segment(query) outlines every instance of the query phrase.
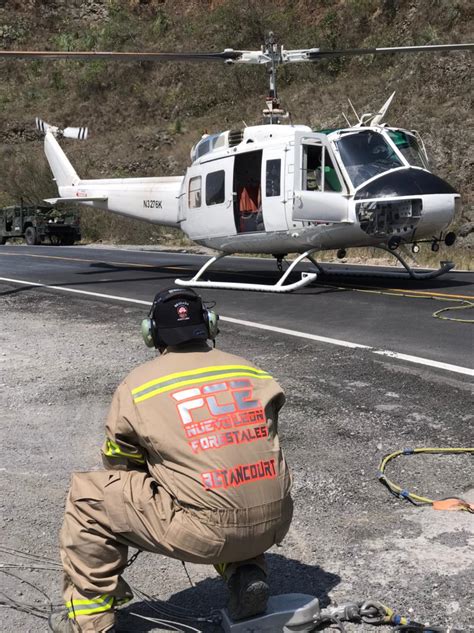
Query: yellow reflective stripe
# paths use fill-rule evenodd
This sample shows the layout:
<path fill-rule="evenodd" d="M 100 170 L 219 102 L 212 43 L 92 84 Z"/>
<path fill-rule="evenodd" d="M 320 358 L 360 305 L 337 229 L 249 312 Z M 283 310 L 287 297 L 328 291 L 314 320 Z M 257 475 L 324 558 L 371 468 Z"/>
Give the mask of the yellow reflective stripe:
<path fill-rule="evenodd" d="M 174 382 L 173 384 L 158 388 L 143 395 L 134 398 L 134 402 L 137 403 L 143 401 L 161 393 L 171 390 L 175 388 L 195 384 L 199 382 L 209 382 L 231 377 L 251 377 L 261 379 L 267 379 L 271 380 L 272 376 L 268 374 L 256 376 L 256 375 L 242 371 L 237 372 L 232 372 L 219 374 L 211 376 L 205 376 L 201 378 L 197 377 L 184 381 Z"/>
<path fill-rule="evenodd" d="M 138 461 L 144 463 L 144 456 L 140 453 L 128 453 L 122 450 L 120 446 L 111 440 L 107 439 L 106 444 L 107 447 L 104 453 L 107 457 L 124 457 Z"/>
<path fill-rule="evenodd" d="M 66 602 L 66 606 L 68 610 L 68 615 L 69 619 L 74 619 L 79 615 L 91 615 L 112 609 L 116 605 L 122 605 L 131 600 L 131 597 L 117 598 L 108 594 L 107 594 L 91 599 L 82 599 Z"/>
<path fill-rule="evenodd" d="M 268 372 L 244 365 L 220 365 L 218 366 L 209 366 L 193 370 L 189 370 L 181 372 L 172 373 L 157 379 L 154 379 L 135 388 L 130 392 L 134 395 L 152 386 L 178 378 L 196 375 L 214 371 L 241 370 L 249 371 L 256 375 L 265 375 L 269 376 Z"/>
<path fill-rule="evenodd" d="M 229 565 L 229 563 L 222 563 L 214 565 L 214 567 L 219 574 L 220 575 L 223 577 L 227 568 Z"/>
<path fill-rule="evenodd" d="M 109 600 L 114 598 L 109 594 L 105 594 L 91 599 L 76 599 L 66 602 L 65 605 L 67 608 L 71 608 L 72 606 L 79 605 L 87 605 L 100 603 L 104 603 Z"/>
<path fill-rule="evenodd" d="M 92 615 L 106 611 L 112 609 L 113 603 L 111 605 L 107 605 L 99 606 L 95 608 L 85 608 L 75 609 L 67 614 L 69 619 L 74 619 L 78 616 L 85 615 Z"/>
<path fill-rule="evenodd" d="M 110 595 L 106 594 L 92 599 L 82 599 L 66 602 L 66 606 L 68 610 L 68 616 L 70 619 L 74 619 L 79 615 L 90 615 L 113 609 L 115 597 Z"/>

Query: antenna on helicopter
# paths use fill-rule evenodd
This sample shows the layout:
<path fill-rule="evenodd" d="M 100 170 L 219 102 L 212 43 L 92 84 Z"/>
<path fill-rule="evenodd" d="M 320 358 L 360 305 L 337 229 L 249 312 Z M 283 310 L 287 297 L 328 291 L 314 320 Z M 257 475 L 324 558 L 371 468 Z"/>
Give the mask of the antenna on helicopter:
<path fill-rule="evenodd" d="M 351 124 L 348 118 L 343 111 L 342 115 L 346 122 L 349 128 L 350 126 L 351 128 Z"/>
<path fill-rule="evenodd" d="M 349 105 L 350 105 L 356 117 L 358 125 L 359 124 L 361 123 L 361 119 L 358 114 L 353 104 L 349 98 L 348 99 Z"/>
<path fill-rule="evenodd" d="M 376 113 L 370 123 L 371 126 L 377 125 L 381 122 L 387 111 L 390 105 L 392 100 L 395 95 L 395 91 L 394 91 L 379 111 L 380 112 Z"/>
<path fill-rule="evenodd" d="M 354 127 L 368 127 L 375 126 L 380 124 L 388 109 L 395 94 L 395 90 L 383 105 L 379 111 L 375 113 L 364 113 L 359 119 L 359 123 Z"/>

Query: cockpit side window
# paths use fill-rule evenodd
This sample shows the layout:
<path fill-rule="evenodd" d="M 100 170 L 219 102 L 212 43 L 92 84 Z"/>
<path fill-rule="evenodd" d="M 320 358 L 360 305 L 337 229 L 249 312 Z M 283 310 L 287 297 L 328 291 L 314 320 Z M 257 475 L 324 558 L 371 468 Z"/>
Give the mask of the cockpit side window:
<path fill-rule="evenodd" d="M 336 143 L 342 161 L 354 186 L 357 187 L 366 181 L 377 175 L 395 168 L 402 166 L 402 163 L 389 143 L 384 139 L 383 135 L 377 132 L 369 130 L 365 130 L 360 132 L 342 136 Z"/>
<path fill-rule="evenodd" d="M 310 191 L 322 191 L 322 164 L 323 148 L 319 145 L 303 145 L 303 189 Z"/>
<path fill-rule="evenodd" d="M 342 192 L 342 186 L 338 175 L 335 169 L 331 158 L 327 149 L 325 150 L 324 169 L 324 191 Z"/>
<path fill-rule="evenodd" d="M 402 130 L 389 130 L 388 133 L 390 137 L 409 164 L 415 166 L 428 169 L 427 162 L 415 136 L 409 134 Z"/>
<path fill-rule="evenodd" d="M 302 186 L 304 190 L 313 191 L 342 192 L 342 187 L 338 175 L 335 169 L 327 148 L 317 145 L 303 145 L 303 181 Z"/>

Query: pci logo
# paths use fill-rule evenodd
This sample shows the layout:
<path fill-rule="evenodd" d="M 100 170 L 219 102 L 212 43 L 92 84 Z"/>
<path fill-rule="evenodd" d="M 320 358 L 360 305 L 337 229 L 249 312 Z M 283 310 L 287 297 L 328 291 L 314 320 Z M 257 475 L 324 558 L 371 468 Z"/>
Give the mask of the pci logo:
<path fill-rule="evenodd" d="M 153 208 L 162 209 L 162 201 L 160 200 L 143 200 L 143 206 L 146 208 Z"/>

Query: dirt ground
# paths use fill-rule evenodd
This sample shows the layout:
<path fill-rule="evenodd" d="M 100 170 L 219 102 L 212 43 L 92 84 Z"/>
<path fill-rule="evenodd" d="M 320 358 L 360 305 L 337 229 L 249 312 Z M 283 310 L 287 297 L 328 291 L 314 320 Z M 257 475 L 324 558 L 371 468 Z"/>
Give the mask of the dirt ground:
<path fill-rule="evenodd" d="M 417 507 L 391 496 L 376 478 L 381 456 L 404 447 L 472 447 L 472 383 L 468 378 L 426 368 L 415 368 L 359 350 L 351 350 L 238 327 L 223 322 L 218 344 L 223 349 L 244 355 L 275 375 L 289 397 L 279 421 L 281 440 L 294 475 L 295 517 L 290 531 L 281 548 L 273 548 L 268 555 L 272 594 L 299 592 L 317 595 L 322 604 L 377 598 L 399 612 L 423 623 L 474 631 L 474 612 L 472 604 L 474 516 L 466 512 L 437 512 L 428 507 Z M 0 567 L 2 591 L 11 600 L 36 606 L 61 603 L 59 571 L 53 563 L 25 558 L 31 556 L 58 560 L 58 533 L 71 471 L 99 468 L 104 418 L 115 386 L 135 366 L 154 354 L 141 343 L 139 325 L 145 311 L 135 306 L 128 307 L 42 290 L 17 287 L 0 283 L 0 379 L 2 435 L 1 494 L 2 528 Z M 171 616 L 181 607 L 202 615 L 224 606 L 226 589 L 210 567 L 187 565 L 192 587 L 180 562 L 143 553 L 126 573 L 126 578 L 142 591 L 173 606 Z M 420 495 L 438 498 L 455 495 L 474 501 L 472 456 L 401 456 L 387 467 L 390 478 Z M 2 608 L 1 630 L 8 632 L 46 632 L 46 621 L 16 609 Z M 139 598 L 120 612 L 119 632 L 164 630 L 134 616 L 131 612 L 157 617 Z M 347 632 L 374 630 L 368 624 L 348 624 Z M 214 625 L 194 623 L 201 631 L 219 631 Z"/>

